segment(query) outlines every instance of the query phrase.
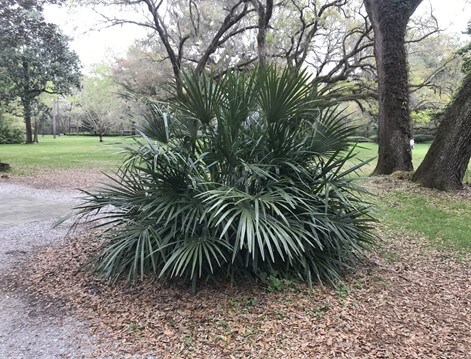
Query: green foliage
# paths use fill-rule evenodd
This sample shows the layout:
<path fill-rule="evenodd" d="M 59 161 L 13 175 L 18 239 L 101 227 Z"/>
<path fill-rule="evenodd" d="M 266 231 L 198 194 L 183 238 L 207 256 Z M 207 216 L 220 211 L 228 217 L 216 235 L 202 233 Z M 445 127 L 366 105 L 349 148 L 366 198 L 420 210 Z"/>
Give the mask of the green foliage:
<path fill-rule="evenodd" d="M 262 283 L 266 284 L 267 290 L 270 292 L 282 291 L 291 287 L 295 287 L 295 283 L 291 280 L 289 279 L 281 278 L 276 271 L 268 275 L 267 273 L 263 272 L 259 274 L 259 277 L 262 282 Z"/>
<path fill-rule="evenodd" d="M 434 112 L 430 110 L 427 110 L 423 111 L 412 111 L 411 114 L 411 118 L 414 123 L 426 123 L 432 120 L 433 113 Z"/>
<path fill-rule="evenodd" d="M 411 89 L 410 100 L 411 117 L 414 123 L 426 123 L 435 119 L 437 112 L 442 111 L 451 99 L 458 83 L 462 80 L 462 74 L 460 70 L 460 58 L 456 53 L 456 48 L 460 46 L 458 41 L 449 35 L 442 33 L 431 36 L 424 36 L 430 30 L 420 26 L 420 28 L 413 28 L 408 31 L 408 39 L 425 37 L 420 42 L 411 42 L 407 45 L 408 51 L 409 75 Z"/>
<path fill-rule="evenodd" d="M 462 49 L 460 49 L 458 53 L 462 55 L 462 72 L 467 75 L 471 74 L 471 43 L 466 44 Z M 468 22 L 468 27 L 466 33 L 471 36 L 471 21 Z"/>
<path fill-rule="evenodd" d="M 35 100 L 43 93 L 65 94 L 69 92 L 72 86 L 79 87 L 80 78 L 79 59 L 76 53 L 69 49 L 68 40 L 59 30 L 56 25 L 50 24 L 45 22 L 41 6 L 42 1 L 24 1 L 0 0 L 0 101 L 5 103 L 20 102 L 22 107 L 26 128 L 26 143 L 32 143 L 31 119 Z"/>
<path fill-rule="evenodd" d="M 0 22 L 0 55 L 1 63 L 0 70 L 2 74 L 0 84 L 4 90 L 1 95 L 2 100 L 11 100 L 19 97 L 23 100 L 31 100 L 44 92 L 67 93 L 71 86 L 79 86 L 80 77 L 78 56 L 68 48 L 68 39 L 62 35 L 56 26 L 44 22 L 42 13 L 32 10 L 26 10 L 20 7 L 16 10 L 16 17 L 22 17 L 24 22 L 19 24 L 12 23 L 3 17 Z M 20 26 L 31 26 L 23 30 Z M 15 38 L 11 38 L 13 33 Z"/>
<path fill-rule="evenodd" d="M 164 114 L 155 103 L 147 101 L 148 111 L 146 133 L 136 146 L 127 148 L 128 158 L 109 185 L 105 185 L 97 192 L 87 192 L 86 202 L 79 209 L 79 220 L 106 209 L 96 225 L 106 227 L 106 243 L 97 262 L 97 270 L 107 279 L 116 279 L 124 274 L 131 281 L 150 273 L 167 278 L 180 277 L 193 282 L 194 289 L 199 278 L 223 276 L 233 279 L 247 276 L 255 278 L 262 273 L 276 273 L 279 280 L 298 278 L 310 283 L 315 279 L 333 282 L 354 262 L 357 255 L 372 242 L 370 208 L 361 197 L 362 190 L 350 174 L 361 166 L 346 166 L 353 157 L 348 141 L 354 130 L 345 125 L 346 117 L 331 108 L 324 108 L 322 98 L 313 93 L 307 73 L 267 69 L 243 75 L 229 74 L 217 81 L 207 76 L 187 75 L 183 77 L 183 92 L 172 105 L 173 111 Z"/>
<path fill-rule="evenodd" d="M 471 49 L 471 44 L 465 48 L 467 53 L 468 53 L 467 55 L 463 55 L 462 69 L 463 73 L 467 74 L 471 74 L 471 55 L 469 55 L 469 53 Z"/>
<path fill-rule="evenodd" d="M 435 136 L 430 134 L 416 134 L 415 136 L 414 134 L 414 139 L 415 143 L 429 143 L 433 141 Z"/>
<path fill-rule="evenodd" d="M 0 119 L 0 144 L 16 144 L 23 143 L 24 141 L 24 135 L 22 131 L 18 129 L 14 128 L 5 121 L 4 121 Z"/>

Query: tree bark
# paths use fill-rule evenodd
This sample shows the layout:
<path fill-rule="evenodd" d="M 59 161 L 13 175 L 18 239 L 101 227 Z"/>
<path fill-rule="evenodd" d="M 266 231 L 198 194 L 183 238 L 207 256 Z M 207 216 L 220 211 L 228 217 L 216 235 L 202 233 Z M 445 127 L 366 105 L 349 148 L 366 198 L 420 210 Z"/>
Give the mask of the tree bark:
<path fill-rule="evenodd" d="M 260 68 L 266 67 L 267 62 L 267 51 L 266 42 L 267 32 L 270 20 L 272 16 L 273 8 L 273 0 L 266 0 L 266 5 L 262 4 L 260 0 L 251 0 L 254 6 L 258 13 L 258 32 L 257 36 L 258 58 Z"/>
<path fill-rule="evenodd" d="M 27 95 L 26 97 L 22 99 L 23 110 L 23 114 L 26 130 L 26 144 L 32 144 L 33 142 L 33 134 L 32 129 L 31 112 L 32 114 L 31 107 L 31 100 L 30 100 Z"/>
<path fill-rule="evenodd" d="M 26 144 L 32 144 L 33 142 L 32 124 L 31 119 L 32 110 L 31 106 L 32 104 L 32 100 L 30 94 L 30 89 L 29 85 L 30 83 L 29 64 L 26 58 L 24 57 L 22 58 L 23 84 L 23 89 L 21 97 L 21 101 L 23 106 L 23 114 L 26 130 Z"/>
<path fill-rule="evenodd" d="M 52 122 L 53 127 L 52 129 L 53 135 L 53 139 L 56 139 L 56 123 L 58 111 L 57 101 L 57 97 L 56 99 L 54 99 L 52 106 L 53 106 L 52 113 Z"/>
<path fill-rule="evenodd" d="M 378 123 L 378 141 L 379 145 L 378 162 L 373 174 L 390 174 L 396 171 L 413 171 L 412 155 L 410 147 L 411 131 L 411 124 L 409 108 L 408 72 L 405 44 L 406 27 L 410 17 L 422 0 L 363 0 L 374 31 L 374 50 L 378 73 L 379 118 Z"/>
<path fill-rule="evenodd" d="M 39 123 L 36 117 L 34 127 L 34 137 L 33 141 L 34 143 L 38 143 L 39 141 L 38 142 L 39 127 Z"/>
<path fill-rule="evenodd" d="M 465 78 L 462 86 L 445 112 L 444 117 L 437 131 L 437 135 L 423 161 L 411 179 L 425 187 L 433 188 L 445 191 L 458 190 L 464 188 L 462 183 L 471 155 L 471 74 Z"/>

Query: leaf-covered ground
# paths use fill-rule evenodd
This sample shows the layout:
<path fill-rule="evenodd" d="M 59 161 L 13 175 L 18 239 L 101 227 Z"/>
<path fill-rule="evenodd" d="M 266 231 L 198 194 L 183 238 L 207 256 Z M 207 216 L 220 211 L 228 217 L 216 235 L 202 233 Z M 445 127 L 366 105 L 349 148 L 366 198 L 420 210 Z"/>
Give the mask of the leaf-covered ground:
<path fill-rule="evenodd" d="M 439 250 L 432 246 L 428 238 L 404 229 L 387 227 L 379 224 L 377 231 L 382 240 L 364 263 L 346 277 L 345 287 L 316 286 L 312 291 L 301 284 L 283 283 L 277 289 L 266 285 L 234 286 L 210 283 L 201 286 L 195 296 L 190 293 L 187 286 L 173 285 L 148 280 L 134 286 L 124 285 L 108 286 L 84 271 L 82 266 L 96 251 L 101 243 L 91 234 L 77 237 L 60 246 L 45 248 L 23 262 L 18 262 L 17 269 L 9 280 L 15 286 L 25 287 L 32 297 L 40 298 L 46 307 L 65 307 L 65 313 L 85 320 L 89 326 L 86 331 L 90 340 L 81 344 L 93 349 L 92 357 L 121 357 L 132 354 L 171 358 L 323 358 L 328 357 L 421 358 L 465 358 L 471 353 L 471 260 L 469 254 L 456 255 L 450 250 Z M 470 196 L 462 193 L 451 197 L 470 204 Z M 393 189 L 383 187 L 395 185 L 383 182 L 379 185 L 385 193 Z"/>
<path fill-rule="evenodd" d="M 147 281 L 132 287 L 123 284 L 113 287 L 102 284 L 81 270 L 81 266 L 98 247 L 92 236 L 79 237 L 60 247 L 48 248 L 31 259 L 35 265 L 22 270 L 19 280 L 50 303 L 65 304 L 68 313 L 86 320 L 89 324 L 96 356 L 135 354 L 153 354 L 159 357 L 258 358 L 349 357 L 442 357 L 466 357 L 471 351 L 471 271 L 468 258 L 457 259 L 432 249 L 422 239 L 383 233 L 384 242 L 381 246 L 382 255 L 372 254 L 365 263 L 347 278 L 346 287 L 337 290 L 327 286 L 317 286 L 311 291 L 301 285 L 289 284 L 283 285 L 280 291 L 270 291 L 265 286 L 236 287 L 205 285 L 193 296 L 186 287 L 178 287 Z"/>

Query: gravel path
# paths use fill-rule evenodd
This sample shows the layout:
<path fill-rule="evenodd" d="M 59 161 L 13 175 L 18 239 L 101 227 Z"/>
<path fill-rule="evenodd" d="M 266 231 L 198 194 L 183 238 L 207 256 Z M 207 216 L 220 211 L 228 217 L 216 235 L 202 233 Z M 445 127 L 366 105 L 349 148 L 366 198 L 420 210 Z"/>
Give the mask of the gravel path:
<path fill-rule="evenodd" d="M 39 248 L 61 243 L 67 236 L 68 228 L 67 224 L 52 228 L 57 219 L 67 213 L 77 201 L 77 192 L 68 190 L 55 190 L 37 189 L 27 186 L 0 181 L 0 358 L 33 358 L 82 357 L 87 354 L 79 347 L 79 342 L 88 339 L 80 333 L 85 324 L 72 317 L 68 317 L 57 303 L 48 303 L 38 299 L 28 293 L 28 288 L 17 287 L 11 279 L 16 275 L 14 266 L 22 262 L 28 267 L 28 257 Z"/>

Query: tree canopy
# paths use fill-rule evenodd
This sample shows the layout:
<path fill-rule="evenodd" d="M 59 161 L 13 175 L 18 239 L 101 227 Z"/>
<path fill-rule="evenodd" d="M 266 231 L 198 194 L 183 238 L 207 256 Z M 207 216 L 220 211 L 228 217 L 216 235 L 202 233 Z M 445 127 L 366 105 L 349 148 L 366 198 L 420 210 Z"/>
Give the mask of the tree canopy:
<path fill-rule="evenodd" d="M 0 71 L 2 75 L 0 79 L 0 86 L 3 90 L 0 96 L 4 102 L 11 102 L 19 99 L 23 109 L 23 115 L 26 126 L 26 143 L 32 143 L 32 137 L 31 120 L 33 103 L 41 93 L 47 93 L 64 94 L 69 92 L 72 86 L 78 87 L 80 83 L 80 70 L 79 59 L 76 53 L 69 49 L 68 38 L 63 35 L 55 25 L 46 22 L 42 13 L 42 2 L 30 0 L 21 1 L 0 0 Z"/>

